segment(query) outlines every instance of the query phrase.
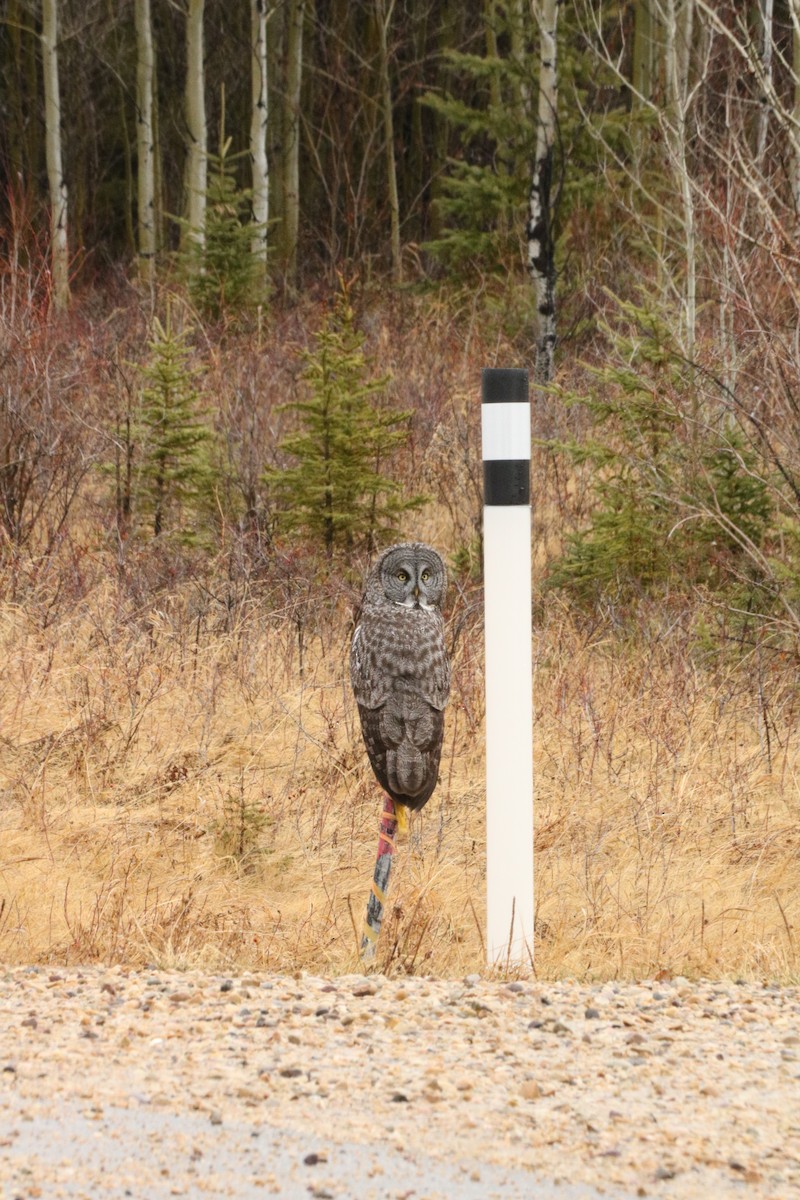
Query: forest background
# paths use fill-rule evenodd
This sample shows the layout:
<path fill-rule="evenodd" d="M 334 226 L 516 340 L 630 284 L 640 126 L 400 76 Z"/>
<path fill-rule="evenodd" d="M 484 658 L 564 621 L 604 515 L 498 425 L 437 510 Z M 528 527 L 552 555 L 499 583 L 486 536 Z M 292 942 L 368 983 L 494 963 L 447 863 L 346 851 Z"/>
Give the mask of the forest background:
<path fill-rule="evenodd" d="M 800 912 L 798 637 L 800 630 L 800 0 L 592 0 L 454 4 L 447 0 L 158 1 L 4 0 L 0 17 L 0 887 L 0 956 L 7 961 L 152 963 L 225 969 L 352 969 L 374 853 L 380 798 L 362 750 L 346 676 L 347 649 L 362 576 L 375 549 L 399 535 L 433 541 L 450 561 L 448 632 L 455 672 L 440 786 L 401 849 L 377 965 L 388 971 L 457 972 L 483 964 L 483 702 L 479 378 L 481 366 L 529 366 L 535 395 L 533 480 L 537 975 L 590 978 L 677 973 L 797 979 Z"/>

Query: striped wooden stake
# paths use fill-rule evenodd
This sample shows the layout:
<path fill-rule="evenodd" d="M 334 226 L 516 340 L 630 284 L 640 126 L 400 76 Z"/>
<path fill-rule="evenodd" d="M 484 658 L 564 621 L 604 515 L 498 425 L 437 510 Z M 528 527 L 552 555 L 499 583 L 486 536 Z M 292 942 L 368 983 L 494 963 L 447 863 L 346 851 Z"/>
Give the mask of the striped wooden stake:
<path fill-rule="evenodd" d="M 377 940 L 381 929 L 395 844 L 395 839 L 398 823 L 394 801 L 385 795 L 384 811 L 381 818 L 379 840 L 371 893 L 368 901 L 365 925 L 360 950 L 362 960 L 369 961 L 375 958 Z"/>
<path fill-rule="evenodd" d="M 527 370 L 485 369 L 482 375 L 482 442 L 484 477 L 484 557 L 486 693 L 487 964 L 530 964 L 533 952 L 534 887 L 533 882 L 532 621 L 531 606 L 530 411 Z"/>

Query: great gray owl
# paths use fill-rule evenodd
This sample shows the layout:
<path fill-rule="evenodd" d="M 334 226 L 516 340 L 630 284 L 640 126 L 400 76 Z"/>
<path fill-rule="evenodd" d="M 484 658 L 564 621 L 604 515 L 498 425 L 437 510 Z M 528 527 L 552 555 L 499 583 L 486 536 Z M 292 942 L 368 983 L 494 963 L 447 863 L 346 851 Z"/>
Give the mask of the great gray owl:
<path fill-rule="evenodd" d="M 444 623 L 441 611 L 447 580 L 445 564 L 437 552 L 423 543 L 405 543 L 391 547 L 380 556 L 367 577 L 358 620 L 352 641 L 350 663 L 352 683 L 368 755 L 378 781 L 395 803 L 416 811 L 429 800 L 437 781 L 443 738 L 444 713 L 450 690 L 450 667 L 444 641 Z"/>

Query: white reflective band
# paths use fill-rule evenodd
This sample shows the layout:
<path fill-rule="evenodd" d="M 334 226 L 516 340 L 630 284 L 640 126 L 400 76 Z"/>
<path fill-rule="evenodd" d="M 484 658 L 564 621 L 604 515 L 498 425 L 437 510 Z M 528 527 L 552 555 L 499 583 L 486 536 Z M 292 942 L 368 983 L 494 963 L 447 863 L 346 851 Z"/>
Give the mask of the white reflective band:
<path fill-rule="evenodd" d="M 482 404 L 482 459 L 486 461 L 531 459 L 530 407 L 529 403 L 514 402 Z"/>

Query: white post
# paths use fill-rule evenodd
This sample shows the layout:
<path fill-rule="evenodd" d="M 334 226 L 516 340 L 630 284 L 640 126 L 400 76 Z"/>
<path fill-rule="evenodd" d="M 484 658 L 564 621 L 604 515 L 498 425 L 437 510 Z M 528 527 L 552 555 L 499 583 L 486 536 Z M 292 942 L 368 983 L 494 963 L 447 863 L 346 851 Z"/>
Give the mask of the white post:
<path fill-rule="evenodd" d="M 534 898 L 533 871 L 532 623 L 531 604 L 530 413 L 527 370 L 485 369 L 482 375 L 482 437 L 484 480 L 484 563 L 486 686 L 487 959 L 488 965 L 531 964 L 533 953 Z"/>

